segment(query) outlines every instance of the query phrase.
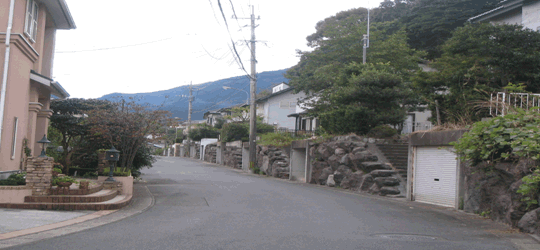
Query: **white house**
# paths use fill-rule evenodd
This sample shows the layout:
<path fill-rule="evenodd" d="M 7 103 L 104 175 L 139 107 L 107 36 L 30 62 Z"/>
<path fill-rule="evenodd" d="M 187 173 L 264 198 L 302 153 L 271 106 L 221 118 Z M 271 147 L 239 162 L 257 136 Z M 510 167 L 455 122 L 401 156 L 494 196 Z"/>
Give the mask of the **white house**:
<path fill-rule="evenodd" d="M 493 24 L 520 24 L 527 28 L 538 31 L 540 31 L 540 0 L 507 0 L 501 2 L 497 8 L 483 13 L 469 19 L 470 22 L 489 22 Z"/>

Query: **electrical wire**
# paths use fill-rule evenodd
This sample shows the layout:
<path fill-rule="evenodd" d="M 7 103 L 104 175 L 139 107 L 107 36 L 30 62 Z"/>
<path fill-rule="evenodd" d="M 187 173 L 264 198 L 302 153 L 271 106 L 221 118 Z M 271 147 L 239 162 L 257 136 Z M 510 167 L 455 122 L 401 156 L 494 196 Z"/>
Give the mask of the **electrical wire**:
<path fill-rule="evenodd" d="M 158 40 L 142 43 L 113 47 L 102 48 L 92 49 L 79 50 L 71 51 L 58 51 L 54 53 L 72 53 L 87 52 L 98 51 L 109 50 L 126 48 L 131 47 L 139 46 L 144 45 L 161 42 L 173 39 L 173 37 L 168 37 L 170 38 L 166 38 Z"/>

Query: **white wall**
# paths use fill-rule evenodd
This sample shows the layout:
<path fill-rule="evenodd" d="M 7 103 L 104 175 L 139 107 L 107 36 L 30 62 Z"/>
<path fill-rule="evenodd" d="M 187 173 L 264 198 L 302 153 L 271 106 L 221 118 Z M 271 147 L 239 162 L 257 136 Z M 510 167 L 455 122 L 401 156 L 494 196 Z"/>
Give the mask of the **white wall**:
<path fill-rule="evenodd" d="M 286 116 L 290 114 L 297 113 L 298 105 L 298 99 L 304 98 L 305 94 L 302 92 L 295 94 L 291 91 L 284 93 L 267 99 L 264 103 L 258 104 L 263 106 L 262 109 L 264 112 L 264 122 L 272 125 L 277 124 L 277 127 L 282 127 L 294 130 L 295 126 L 295 118 Z M 281 102 L 289 104 L 286 107 L 280 106 Z"/>
<path fill-rule="evenodd" d="M 491 19 L 490 22 L 490 23 L 495 24 L 522 24 L 522 14 L 521 9 L 517 9 L 517 10 L 511 12 L 497 17 Z"/>
<path fill-rule="evenodd" d="M 526 27 L 532 29 L 536 31 L 540 31 L 540 1 L 536 1 L 529 4 L 524 5 L 522 9 L 522 24 Z"/>

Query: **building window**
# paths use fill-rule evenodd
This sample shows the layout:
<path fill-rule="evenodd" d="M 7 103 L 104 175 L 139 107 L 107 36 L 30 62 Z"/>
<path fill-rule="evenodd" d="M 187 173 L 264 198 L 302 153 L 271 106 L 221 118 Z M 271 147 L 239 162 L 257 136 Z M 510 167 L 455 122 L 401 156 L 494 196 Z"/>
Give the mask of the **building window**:
<path fill-rule="evenodd" d="M 13 137 L 11 152 L 11 160 L 15 159 L 16 149 L 17 136 L 18 124 L 18 118 L 16 117 L 15 116 L 14 121 Z"/>
<path fill-rule="evenodd" d="M 38 4 L 34 1 L 36 0 L 27 0 L 26 18 L 25 23 L 25 29 L 24 31 L 26 35 L 30 37 L 33 42 L 37 41 L 36 40 L 37 34 L 37 30 L 38 10 Z"/>

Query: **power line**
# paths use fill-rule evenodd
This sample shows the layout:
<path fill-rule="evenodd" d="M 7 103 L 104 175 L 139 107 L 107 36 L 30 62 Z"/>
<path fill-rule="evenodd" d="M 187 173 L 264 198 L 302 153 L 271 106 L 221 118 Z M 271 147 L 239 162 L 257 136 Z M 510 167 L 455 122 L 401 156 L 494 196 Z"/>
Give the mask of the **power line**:
<path fill-rule="evenodd" d="M 125 48 L 138 46 L 145 45 L 149 44 L 156 43 L 168 40 L 173 39 L 173 37 L 169 37 L 169 38 L 162 39 L 148 42 L 136 44 L 127 45 L 114 47 L 101 48 L 93 49 L 78 50 L 72 51 L 58 51 L 54 53 L 72 53 L 87 52 L 98 51 L 109 50 Z"/>

